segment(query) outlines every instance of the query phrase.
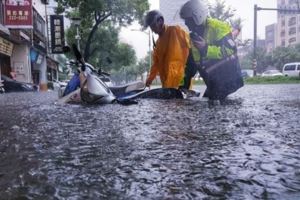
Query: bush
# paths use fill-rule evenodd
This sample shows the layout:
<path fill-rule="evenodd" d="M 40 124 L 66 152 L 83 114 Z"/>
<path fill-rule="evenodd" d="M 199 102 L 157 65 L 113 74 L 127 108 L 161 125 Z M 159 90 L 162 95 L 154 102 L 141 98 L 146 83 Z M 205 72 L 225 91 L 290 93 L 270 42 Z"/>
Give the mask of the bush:
<path fill-rule="evenodd" d="M 281 76 L 267 77 L 255 76 L 257 77 L 252 77 L 244 78 L 244 82 L 247 84 L 273 84 L 290 83 L 300 83 L 300 78 L 298 77 L 291 77 Z"/>

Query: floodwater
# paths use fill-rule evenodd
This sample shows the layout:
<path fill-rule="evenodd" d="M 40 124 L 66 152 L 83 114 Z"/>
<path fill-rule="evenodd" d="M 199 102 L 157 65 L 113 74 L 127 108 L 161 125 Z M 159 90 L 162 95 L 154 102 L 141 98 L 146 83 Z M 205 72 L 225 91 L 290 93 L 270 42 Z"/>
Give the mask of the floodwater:
<path fill-rule="evenodd" d="M 93 199 L 132 199 L 136 200 L 149 199 L 300 199 L 300 84 L 288 84 L 286 85 L 248 85 L 238 91 L 221 104 L 217 102 L 209 103 L 203 99 L 197 98 L 182 100 L 165 100 L 143 99 L 136 105 L 124 106 L 116 104 L 97 106 L 56 104 L 57 94 L 53 92 L 41 93 L 14 93 L 0 95 L 0 199 L 66 199 L 70 200 Z M 203 87 L 198 89 L 203 93 Z"/>

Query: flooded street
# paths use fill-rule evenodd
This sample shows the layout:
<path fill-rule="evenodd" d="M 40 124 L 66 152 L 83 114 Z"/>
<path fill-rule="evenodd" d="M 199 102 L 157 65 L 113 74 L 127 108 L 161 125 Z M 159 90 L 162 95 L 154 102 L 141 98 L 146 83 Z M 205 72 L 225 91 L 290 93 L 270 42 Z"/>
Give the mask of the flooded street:
<path fill-rule="evenodd" d="M 38 93 L 7 93 L 0 96 L 0 199 L 72 199 L 133 199 L 137 200 L 148 199 L 300 199 L 300 84 L 287 84 L 285 85 L 248 85 L 229 97 L 225 103 L 213 105 L 202 99 L 196 98 L 184 100 L 159 100 L 143 99 L 136 105 L 124 106 L 116 104 L 97 106 L 58 104 L 56 92 Z M 203 94 L 203 87 L 198 88 Z"/>

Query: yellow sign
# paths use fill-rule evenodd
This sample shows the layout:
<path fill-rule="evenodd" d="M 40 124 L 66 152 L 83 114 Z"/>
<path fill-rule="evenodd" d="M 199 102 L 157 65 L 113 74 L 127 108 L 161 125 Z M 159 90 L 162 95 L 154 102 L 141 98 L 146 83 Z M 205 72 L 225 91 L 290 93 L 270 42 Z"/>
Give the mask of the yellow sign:
<path fill-rule="evenodd" d="M 13 47 L 13 43 L 12 43 L 7 40 L 4 40 L 6 39 L 0 37 L 0 53 L 4 54 L 8 56 L 11 56 L 12 55 Z"/>

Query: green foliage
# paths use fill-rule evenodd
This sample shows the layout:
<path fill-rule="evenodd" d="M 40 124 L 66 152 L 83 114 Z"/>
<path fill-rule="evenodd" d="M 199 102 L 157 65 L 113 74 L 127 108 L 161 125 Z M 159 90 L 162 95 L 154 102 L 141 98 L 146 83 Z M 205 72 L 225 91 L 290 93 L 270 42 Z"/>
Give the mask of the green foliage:
<path fill-rule="evenodd" d="M 120 70 L 123 67 L 127 67 L 132 65 L 136 63 L 137 57 L 136 59 L 135 51 L 132 46 L 129 45 L 124 43 L 119 43 L 121 44 L 118 44 L 116 51 L 112 53 L 113 62 L 115 61 L 115 63 L 113 63 L 115 71 L 116 70 Z"/>
<path fill-rule="evenodd" d="M 95 19 L 95 12 L 101 13 L 101 15 L 105 15 L 107 13 L 111 13 L 111 18 L 109 19 L 120 25 L 124 25 L 129 24 L 136 19 L 142 22 L 143 15 L 145 11 L 149 9 L 149 4 L 147 0 L 55 0 L 58 4 L 57 13 L 61 13 L 65 12 L 69 15 L 66 16 L 71 16 L 70 11 L 78 10 L 78 15 L 76 16 L 83 19 L 82 24 L 94 24 L 92 23 Z"/>
<path fill-rule="evenodd" d="M 104 69 L 110 71 L 111 68 L 120 69 L 121 67 L 130 65 L 136 61 L 135 53 L 132 47 L 119 43 L 118 35 L 120 26 L 125 26 L 136 20 L 142 22 L 144 12 L 150 8 L 147 0 L 55 0 L 58 4 L 57 13 L 65 12 L 65 13 L 68 18 L 75 17 L 81 17 L 81 23 L 79 27 L 80 31 L 80 43 L 81 51 L 85 59 L 86 60 L 96 66 L 100 66 Z M 76 29 L 72 24 L 66 35 L 68 44 L 76 43 L 75 39 Z M 108 63 L 106 62 L 108 57 L 114 62 L 110 67 L 107 67 Z M 101 25 L 98 31 L 98 27 L 101 23 Z"/>
<path fill-rule="evenodd" d="M 234 19 L 235 13 L 236 10 L 226 5 L 226 3 L 224 0 L 218 1 L 220 0 L 214 0 L 214 3 L 210 4 L 209 5 L 209 9 L 210 13 L 209 13 L 212 18 L 215 18 L 220 20 L 229 22 L 232 26 L 232 27 L 241 29 L 242 27 L 242 20 L 239 18 Z"/>
<path fill-rule="evenodd" d="M 300 60 L 300 47 L 298 44 L 297 46 L 283 47 L 279 47 L 277 48 L 272 52 L 273 56 L 273 60 L 272 60 L 275 66 L 280 70 L 282 70 L 282 68 L 285 63 L 294 62 L 299 62 Z"/>
<path fill-rule="evenodd" d="M 261 73 L 265 71 L 267 67 L 273 66 L 272 67 L 282 71 L 284 64 L 292 62 L 299 62 L 300 60 L 300 45 L 295 45 L 297 46 L 282 47 L 278 47 L 270 53 L 266 53 L 266 51 L 265 50 L 261 48 L 257 48 L 257 72 Z M 249 48 L 249 53 L 243 57 L 240 61 L 241 65 L 243 69 L 251 69 L 252 67 L 253 54 L 253 50 Z"/>
<path fill-rule="evenodd" d="M 99 68 L 107 72 L 112 72 L 112 70 L 118 71 L 124 66 L 129 66 L 135 64 L 137 59 L 133 47 L 127 44 L 119 42 L 118 37 L 119 29 L 112 26 L 108 26 L 106 27 L 102 27 L 98 29 L 93 40 L 91 44 L 91 57 L 88 62 L 92 64 L 94 67 Z M 74 37 L 75 32 L 71 27 L 67 33 L 69 41 L 67 42 L 70 44 L 75 42 Z M 84 35 L 89 33 L 83 33 Z"/>
<path fill-rule="evenodd" d="M 143 80 L 143 75 L 145 72 L 149 72 L 150 68 L 150 57 L 151 55 L 149 51 L 146 56 L 142 59 L 140 60 L 136 66 L 136 71 L 137 75 L 141 77 Z"/>
<path fill-rule="evenodd" d="M 250 77 L 244 78 L 244 83 L 247 84 L 290 84 L 300 84 L 300 77 L 289 77 L 283 76 L 265 77 L 257 76 L 255 77 Z M 193 81 L 194 85 L 204 85 L 204 84 L 203 80 L 199 80 L 195 81 L 195 80 Z"/>
<path fill-rule="evenodd" d="M 214 3 L 209 5 L 210 16 L 214 18 L 220 19 L 221 20 L 226 21 L 233 17 L 234 15 L 235 10 L 230 7 L 227 7 L 224 0 L 220 1 L 216 0 L 215 1 Z"/>
<path fill-rule="evenodd" d="M 263 77 L 257 76 L 255 77 L 249 77 L 244 79 L 244 82 L 247 84 L 274 84 L 291 83 L 299 83 L 300 85 L 300 78 L 298 77 L 291 77 L 281 76 L 267 77 Z"/>

